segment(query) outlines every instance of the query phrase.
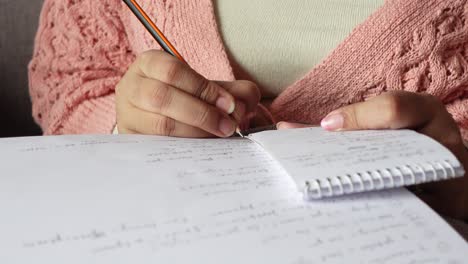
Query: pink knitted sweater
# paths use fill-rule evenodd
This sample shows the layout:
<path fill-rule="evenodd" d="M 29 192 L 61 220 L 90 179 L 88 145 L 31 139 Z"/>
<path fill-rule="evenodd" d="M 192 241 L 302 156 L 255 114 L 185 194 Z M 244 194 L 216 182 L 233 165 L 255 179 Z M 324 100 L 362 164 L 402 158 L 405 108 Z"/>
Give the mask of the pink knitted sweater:
<path fill-rule="evenodd" d="M 286 89 L 272 104 L 271 111 L 277 119 L 310 123 L 317 123 L 329 112 L 344 105 L 354 103 L 390 90 L 401 90 L 430 93 L 440 98 L 461 127 L 465 139 L 468 139 L 468 0 L 390 0 L 363 23 L 319 65 L 314 68 L 303 78 Z M 46 0 L 43 8 L 34 56 L 30 65 L 30 89 L 33 105 L 33 115 L 46 134 L 92 133 L 110 133 L 115 122 L 114 87 L 138 53 L 158 46 L 120 0 Z M 157 19 L 157 23 L 168 36 L 193 68 L 209 79 L 222 80 L 234 80 L 235 76 L 217 27 L 212 0 L 160 0 L 154 1 L 141 1 L 144 9 Z"/>

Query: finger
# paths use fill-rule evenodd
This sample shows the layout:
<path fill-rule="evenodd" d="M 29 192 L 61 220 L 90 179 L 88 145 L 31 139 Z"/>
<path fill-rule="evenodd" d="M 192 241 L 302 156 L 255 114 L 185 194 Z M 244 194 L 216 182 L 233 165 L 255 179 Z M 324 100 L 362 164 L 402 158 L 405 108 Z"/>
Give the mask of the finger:
<path fill-rule="evenodd" d="M 153 51 L 144 52 L 138 59 L 137 67 L 133 67 L 132 69 L 141 76 L 150 78 L 161 81 L 179 89 L 223 110 L 225 113 L 230 114 L 235 110 L 235 100 L 233 96 L 215 82 L 209 81 L 189 67 L 189 65 L 162 51 Z"/>
<path fill-rule="evenodd" d="M 295 123 L 283 122 L 279 122 L 277 125 L 277 129 L 281 130 L 286 129 L 291 129 L 302 128 L 311 127 L 310 125 Z"/>
<path fill-rule="evenodd" d="M 146 111 L 166 116 L 183 123 L 192 126 L 197 127 L 211 134 L 221 137 L 229 137 L 234 133 L 237 125 L 229 116 L 211 105 L 184 92 L 158 80 L 144 78 L 140 78 L 139 86 L 129 97 L 129 103 L 136 107 Z"/>
<path fill-rule="evenodd" d="M 176 137 L 199 138 L 204 138 L 213 137 L 214 135 L 200 129 L 175 120 L 169 117 L 142 110 L 131 105 L 129 105 L 126 109 L 125 113 L 119 116 L 118 120 L 119 132 L 127 134 L 135 134 L 156 135 Z"/>
<path fill-rule="evenodd" d="M 239 81 L 228 82 L 218 81 L 215 82 L 222 87 L 238 100 L 242 101 L 245 105 L 246 113 L 252 113 L 256 111 L 257 106 L 260 102 L 261 98 L 261 94 L 259 88 L 255 83 L 248 81 L 239 80 Z M 238 104 L 236 104 L 237 109 Z"/>
<path fill-rule="evenodd" d="M 427 124 L 419 129 L 417 131 L 432 138 L 442 144 L 448 148 L 462 161 L 462 159 L 467 157 L 466 153 L 467 151 L 464 145 L 460 130 L 458 126 L 450 114 L 446 111 L 445 107 L 441 106 L 439 111 L 436 113 L 434 118 Z"/>
<path fill-rule="evenodd" d="M 390 129 L 413 128 L 419 128 L 430 122 L 434 115 L 434 100 L 429 96 L 406 92 L 390 92 L 374 98 L 365 102 L 355 104 L 346 106 L 331 113 L 321 122 L 322 127 L 330 131 L 349 130 L 374 129 Z"/>
<path fill-rule="evenodd" d="M 242 101 L 236 100 L 236 107 L 234 111 L 231 115 L 234 120 L 239 124 L 246 120 L 247 115 L 246 114 L 247 112 L 245 104 Z"/>
<path fill-rule="evenodd" d="M 468 182 L 465 178 L 452 179 L 452 180 L 433 183 L 422 184 L 418 186 L 421 191 L 415 193 L 417 196 L 439 213 L 460 219 L 468 219 L 468 196 L 466 186 Z"/>
<path fill-rule="evenodd" d="M 121 127 L 120 128 L 119 126 L 118 131 L 119 129 L 118 134 L 139 134 L 138 132 L 127 128 L 123 126 Z"/>
<path fill-rule="evenodd" d="M 266 106 L 264 102 L 258 104 L 254 113 L 248 115 L 249 120 L 252 127 L 260 127 L 271 126 L 277 123 L 272 115 Z"/>

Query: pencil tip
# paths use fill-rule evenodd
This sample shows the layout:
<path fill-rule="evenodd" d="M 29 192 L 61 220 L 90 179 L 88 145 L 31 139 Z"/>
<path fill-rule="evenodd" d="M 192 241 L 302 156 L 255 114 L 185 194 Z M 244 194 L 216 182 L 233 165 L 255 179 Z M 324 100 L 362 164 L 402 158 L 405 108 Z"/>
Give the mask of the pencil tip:
<path fill-rule="evenodd" d="M 244 138 L 245 137 L 242 133 L 242 132 L 239 127 L 236 128 L 236 132 L 240 137 Z"/>

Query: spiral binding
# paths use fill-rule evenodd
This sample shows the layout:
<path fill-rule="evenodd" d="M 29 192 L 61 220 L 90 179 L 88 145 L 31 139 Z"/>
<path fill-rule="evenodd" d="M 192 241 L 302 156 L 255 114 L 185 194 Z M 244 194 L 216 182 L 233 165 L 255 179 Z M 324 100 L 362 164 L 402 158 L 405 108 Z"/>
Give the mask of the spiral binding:
<path fill-rule="evenodd" d="M 369 171 L 343 175 L 325 179 L 321 179 L 305 182 L 304 194 L 307 199 L 317 199 L 367 191 L 385 189 L 397 187 L 413 185 L 427 182 L 450 179 L 458 176 L 455 167 L 447 160 L 440 162 L 435 162 L 420 164 L 407 164 L 393 168 L 394 169 L 386 168 L 381 170 Z"/>

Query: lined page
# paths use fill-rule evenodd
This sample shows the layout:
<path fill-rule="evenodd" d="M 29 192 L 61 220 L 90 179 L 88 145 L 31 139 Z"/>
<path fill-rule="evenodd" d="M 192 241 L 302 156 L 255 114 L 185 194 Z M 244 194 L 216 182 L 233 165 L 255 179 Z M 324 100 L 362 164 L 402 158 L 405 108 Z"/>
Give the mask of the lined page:
<path fill-rule="evenodd" d="M 378 181 L 374 178 L 364 181 L 366 189 L 378 189 L 397 186 L 405 186 L 426 181 L 433 181 L 446 173 L 442 169 L 448 171 L 447 177 L 459 177 L 464 175 L 464 169 L 454 155 L 447 149 L 433 139 L 410 130 L 351 131 L 347 132 L 328 132 L 319 127 L 274 131 L 267 131 L 250 135 L 249 138 L 257 142 L 278 161 L 295 181 L 299 189 L 303 189 L 307 182 L 322 180 L 326 182 L 330 179 L 350 178 L 356 186 L 355 174 L 359 177 L 368 176 L 374 176 L 372 172 L 381 171 L 386 181 L 378 185 L 373 183 Z M 395 179 L 387 180 L 392 174 Z M 403 175 L 402 179 L 395 175 Z"/>
<path fill-rule="evenodd" d="M 443 263 L 462 264 L 468 257 L 468 246 L 448 225 L 416 198 L 403 189 L 358 195 L 309 203 L 302 200 L 294 185 L 283 169 L 254 143 L 244 139 L 218 139 L 204 140 L 122 135 L 116 136 L 84 136 L 50 137 L 0 140 L 0 160 L 9 161 L 0 163 L 0 210 L 1 214 L 0 237 L 0 263 L 19 264 L 30 263 L 69 264 L 178 263 L 262 263 L 301 264 L 324 263 Z"/>

